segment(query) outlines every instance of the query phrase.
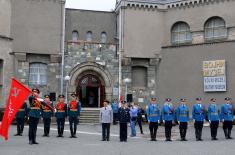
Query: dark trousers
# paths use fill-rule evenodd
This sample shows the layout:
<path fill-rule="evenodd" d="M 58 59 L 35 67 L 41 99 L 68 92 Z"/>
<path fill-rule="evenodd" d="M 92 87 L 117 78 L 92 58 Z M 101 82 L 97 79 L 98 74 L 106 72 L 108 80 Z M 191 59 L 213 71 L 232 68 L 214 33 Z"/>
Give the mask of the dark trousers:
<path fill-rule="evenodd" d="M 171 140 L 171 133 L 172 125 L 172 121 L 165 121 L 165 134 L 166 140 Z"/>
<path fill-rule="evenodd" d="M 16 118 L 17 128 L 17 135 L 22 135 L 24 127 L 24 118 Z"/>
<path fill-rule="evenodd" d="M 158 127 L 158 122 L 150 122 L 149 124 L 149 128 L 150 132 L 151 140 L 156 140 L 156 136 Z"/>
<path fill-rule="evenodd" d="M 224 121 L 223 125 L 224 135 L 225 133 L 225 138 L 230 139 L 231 137 L 231 131 L 233 127 L 233 124 L 232 123 L 234 122 L 230 121 Z"/>
<path fill-rule="evenodd" d="M 117 125 L 118 113 L 113 113 L 113 122 L 114 126 L 116 123 Z"/>
<path fill-rule="evenodd" d="M 142 118 L 137 118 L 137 122 L 139 126 L 141 134 L 143 134 L 142 123 Z"/>
<path fill-rule="evenodd" d="M 120 141 L 127 141 L 127 123 L 120 123 Z"/>
<path fill-rule="evenodd" d="M 51 119 L 52 118 L 43 118 L 44 128 L 44 136 L 49 136 L 50 129 Z"/>
<path fill-rule="evenodd" d="M 203 121 L 195 121 L 194 125 L 195 131 L 196 140 L 201 140 L 202 132 L 203 125 Z"/>
<path fill-rule="evenodd" d="M 29 142 L 32 143 L 36 143 L 36 137 L 37 127 L 39 120 L 39 118 L 31 117 L 29 117 L 29 136 L 28 134 L 29 138 Z"/>
<path fill-rule="evenodd" d="M 78 118 L 76 116 L 74 117 L 69 117 L 69 121 L 70 127 L 71 136 L 75 136 L 76 134 L 77 126 L 78 122 Z"/>
<path fill-rule="evenodd" d="M 57 124 L 58 134 L 59 136 L 63 136 L 64 129 L 65 119 L 66 118 L 57 118 Z"/>
<path fill-rule="evenodd" d="M 185 140 L 186 136 L 188 123 L 186 122 L 180 122 L 179 126 L 180 134 L 182 140 Z"/>
<path fill-rule="evenodd" d="M 219 121 L 211 121 L 210 126 L 211 134 L 211 138 L 215 139 L 217 136 L 217 130 L 219 125 Z"/>
<path fill-rule="evenodd" d="M 110 123 L 102 123 L 102 140 L 104 140 L 105 142 L 105 140 L 109 141 L 110 135 Z"/>

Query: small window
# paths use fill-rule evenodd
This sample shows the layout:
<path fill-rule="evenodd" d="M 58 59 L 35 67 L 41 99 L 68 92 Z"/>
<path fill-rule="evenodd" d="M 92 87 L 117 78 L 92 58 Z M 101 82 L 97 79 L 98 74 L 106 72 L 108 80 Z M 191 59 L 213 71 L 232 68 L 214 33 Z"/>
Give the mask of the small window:
<path fill-rule="evenodd" d="M 47 65 L 42 63 L 32 63 L 31 65 L 30 63 L 29 74 L 29 84 L 32 85 L 46 85 L 47 83 Z"/>
<path fill-rule="evenodd" d="M 86 41 L 92 41 L 92 32 L 90 31 L 89 30 L 86 34 Z"/>
<path fill-rule="evenodd" d="M 74 30 L 72 33 L 72 41 L 78 41 L 79 35 L 78 31 Z"/>
<path fill-rule="evenodd" d="M 190 43 L 192 39 L 189 25 L 187 23 L 183 22 L 177 22 L 177 23 L 173 25 L 171 32 L 172 38 L 172 44 L 181 44 Z"/>
<path fill-rule="evenodd" d="M 209 19 L 208 19 L 206 23 L 205 24 L 205 28 L 204 26 L 205 32 L 205 39 L 208 40 L 222 39 L 227 38 L 227 29 L 225 23 L 225 22 L 222 18 L 218 17 L 213 17 Z"/>
<path fill-rule="evenodd" d="M 106 32 L 102 32 L 101 35 L 101 43 L 106 43 L 107 41 L 107 33 Z"/>

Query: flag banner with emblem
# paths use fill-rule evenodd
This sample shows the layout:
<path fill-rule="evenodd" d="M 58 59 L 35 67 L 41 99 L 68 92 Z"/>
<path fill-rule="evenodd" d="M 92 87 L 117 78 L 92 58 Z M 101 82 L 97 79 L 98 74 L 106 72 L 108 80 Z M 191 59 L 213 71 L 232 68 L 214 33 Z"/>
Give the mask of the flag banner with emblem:
<path fill-rule="evenodd" d="M 6 141 L 7 139 L 8 141 L 8 132 L 10 125 L 16 114 L 23 104 L 29 95 L 30 95 L 31 91 L 31 90 L 19 82 L 14 78 L 12 78 L 12 81 L 9 95 L 5 110 L 4 114 L 0 128 L 0 135 L 4 137 Z"/>

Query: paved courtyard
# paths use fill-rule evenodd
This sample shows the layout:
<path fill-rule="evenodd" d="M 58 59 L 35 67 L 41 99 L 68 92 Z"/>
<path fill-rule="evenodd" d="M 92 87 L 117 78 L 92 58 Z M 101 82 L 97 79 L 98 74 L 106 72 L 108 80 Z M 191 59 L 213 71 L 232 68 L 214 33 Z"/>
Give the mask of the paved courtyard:
<path fill-rule="evenodd" d="M 83 124 L 78 126 L 78 130 L 77 139 L 69 138 L 70 134 L 68 124 L 65 128 L 64 138 L 56 138 L 57 133 L 56 126 L 52 125 L 51 133 L 49 138 L 45 137 L 42 137 L 43 131 L 42 124 L 40 124 L 38 129 L 37 136 L 37 141 L 41 144 L 37 145 L 29 145 L 28 142 L 27 131 L 28 133 L 28 128 L 26 125 L 23 137 L 17 137 L 13 136 L 16 131 L 16 126 L 12 125 L 10 129 L 8 142 L 3 141 L 3 139 L 0 140 L 0 155 L 70 155 L 131 155 L 154 155 L 152 154 L 167 155 L 171 154 L 178 155 L 230 155 L 235 154 L 235 140 L 225 140 L 221 126 L 219 129 L 218 134 L 219 141 L 210 141 L 210 132 L 208 126 L 204 127 L 203 132 L 203 137 L 204 141 L 200 142 L 195 141 L 194 134 L 194 130 L 191 125 L 188 130 L 187 139 L 190 141 L 184 142 L 179 141 L 179 135 L 178 126 L 173 128 L 173 142 L 164 142 L 164 128 L 160 127 L 158 131 L 157 141 L 153 142 L 149 141 L 149 137 L 148 126 L 144 124 L 144 135 L 139 134 L 139 130 L 137 127 L 137 137 L 133 138 L 129 138 L 127 143 L 123 142 L 119 142 L 118 131 L 119 127 L 116 125 L 111 127 L 111 142 L 101 142 L 101 129 L 100 125 L 85 125 Z M 233 129 L 232 136 L 235 137 L 235 132 Z M 131 130 L 129 128 L 128 132 Z"/>

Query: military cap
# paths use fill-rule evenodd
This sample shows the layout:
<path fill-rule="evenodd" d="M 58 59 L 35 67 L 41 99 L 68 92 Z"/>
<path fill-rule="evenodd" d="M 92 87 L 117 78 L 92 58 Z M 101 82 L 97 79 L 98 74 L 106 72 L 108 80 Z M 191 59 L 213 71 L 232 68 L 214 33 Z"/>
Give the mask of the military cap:
<path fill-rule="evenodd" d="M 74 93 L 72 93 L 71 96 L 74 97 L 77 95 Z"/>
<path fill-rule="evenodd" d="M 170 98 L 166 98 L 165 102 L 166 101 L 167 102 L 171 102 L 173 100 Z"/>
<path fill-rule="evenodd" d="M 44 94 L 44 98 L 50 98 L 50 95 L 46 94 L 45 96 Z"/>
<path fill-rule="evenodd" d="M 105 102 L 109 104 L 109 101 L 107 100 L 102 101 Z"/>
<path fill-rule="evenodd" d="M 60 98 L 64 98 L 66 97 L 62 94 L 61 94 L 57 97 Z"/>
<path fill-rule="evenodd" d="M 228 97 L 225 98 L 226 101 L 230 101 L 232 99 Z"/>
<path fill-rule="evenodd" d="M 201 97 L 197 97 L 196 99 L 197 101 L 201 101 L 202 100 Z"/>
<path fill-rule="evenodd" d="M 32 92 L 37 92 L 39 95 L 40 92 L 38 88 L 34 88 L 33 87 Z"/>
<path fill-rule="evenodd" d="M 156 101 L 156 97 L 152 97 L 151 99 L 152 101 Z"/>
<path fill-rule="evenodd" d="M 215 98 L 211 98 L 210 101 L 215 101 L 216 99 Z"/>
<path fill-rule="evenodd" d="M 185 102 L 187 100 L 183 98 L 180 99 L 181 102 Z"/>

